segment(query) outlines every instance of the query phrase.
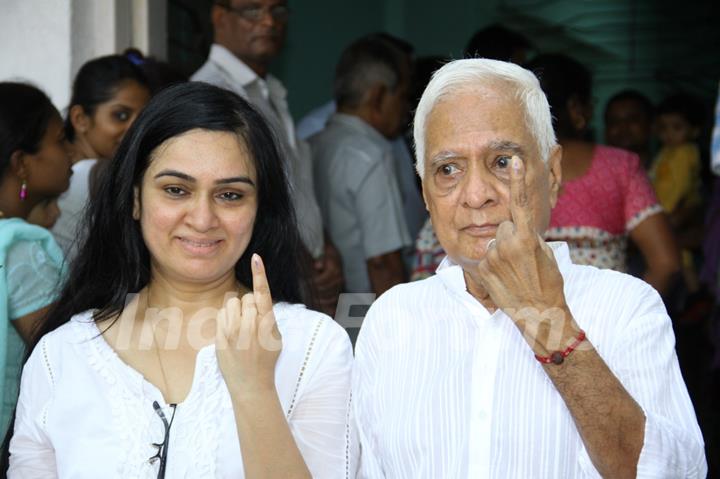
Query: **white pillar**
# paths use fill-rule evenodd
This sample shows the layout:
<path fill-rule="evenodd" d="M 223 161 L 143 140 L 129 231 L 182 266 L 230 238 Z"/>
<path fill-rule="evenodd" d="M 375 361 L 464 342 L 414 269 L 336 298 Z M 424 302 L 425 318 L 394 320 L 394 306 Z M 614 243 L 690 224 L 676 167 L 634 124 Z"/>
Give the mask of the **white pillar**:
<path fill-rule="evenodd" d="M 2 45 L 2 61 L 0 61 L 0 80 L 18 80 L 27 81 L 43 89 L 59 108 L 64 108 L 69 100 L 71 71 L 71 14 L 67 1 L 45 0 L 3 0 L 0 10 L 0 45 Z"/>
<path fill-rule="evenodd" d="M 88 60 L 103 55 L 118 53 L 131 46 L 160 59 L 166 58 L 167 46 L 167 0 L 3 0 L 0 9 L 0 45 L 4 45 L 0 66 L 0 81 L 9 79 L 29 81 L 45 91 L 61 111 L 66 107 L 69 101 L 72 80 L 79 67 Z"/>

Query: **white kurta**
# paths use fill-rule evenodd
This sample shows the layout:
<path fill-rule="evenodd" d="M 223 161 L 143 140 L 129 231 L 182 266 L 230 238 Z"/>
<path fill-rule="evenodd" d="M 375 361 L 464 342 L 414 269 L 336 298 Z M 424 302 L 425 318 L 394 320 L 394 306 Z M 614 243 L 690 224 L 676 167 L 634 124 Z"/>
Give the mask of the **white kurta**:
<path fill-rule="evenodd" d="M 10 446 L 10 478 L 156 478 L 158 466 L 147 461 L 157 450 L 150 444 L 163 442 L 164 426 L 153 408 L 153 401 L 166 405 L 160 391 L 120 359 L 101 336 L 89 313 L 83 313 L 43 338 L 35 349 L 24 369 L 14 434 Z M 345 477 L 348 448 L 347 418 L 352 352 L 347 333 L 330 318 L 301 306 L 281 303 L 273 307 L 283 340 L 283 348 L 276 367 L 276 386 L 294 438 L 314 478 Z M 166 478 L 244 478 L 242 459 L 230 397 L 217 363 L 214 344 L 198 351 L 192 386 L 187 398 L 178 405 L 170 432 Z M 168 406 L 163 409 L 170 420 L 171 410 Z"/>
<path fill-rule="evenodd" d="M 357 426 L 362 449 L 360 478 L 570 478 L 600 477 L 591 462 L 566 405 L 512 320 L 501 311 L 491 314 L 467 292 L 462 270 L 446 258 L 435 276 L 419 282 L 397 286 L 379 298 L 367 312 L 357 343 L 353 380 L 353 421 Z M 551 243 L 564 280 L 566 297 L 574 318 L 607 364 L 646 414 L 645 439 L 638 466 L 638 478 L 704 478 L 707 470 L 702 437 L 678 366 L 671 323 L 658 294 L 645 282 L 621 273 L 572 264 L 565 243 Z"/>

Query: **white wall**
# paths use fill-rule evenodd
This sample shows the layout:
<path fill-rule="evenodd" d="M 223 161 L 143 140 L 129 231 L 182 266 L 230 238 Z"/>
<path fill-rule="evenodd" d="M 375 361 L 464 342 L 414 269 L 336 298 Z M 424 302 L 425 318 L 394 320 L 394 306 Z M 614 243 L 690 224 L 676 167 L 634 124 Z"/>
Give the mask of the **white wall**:
<path fill-rule="evenodd" d="M 133 45 L 148 54 L 164 59 L 167 51 L 166 0 L 0 0 L 0 80 L 23 80 L 31 82 L 44 90 L 62 112 L 69 102 L 72 79 L 82 64 L 93 57 L 120 52 Z"/>
<path fill-rule="evenodd" d="M 2 50 L 0 57 L 0 80 L 19 79 L 29 81 L 44 90 L 58 107 L 63 107 L 68 103 L 70 89 L 71 49 L 70 39 L 71 33 L 71 13 L 67 1 L 47 0 L 2 0 L 0 7 L 0 43 Z"/>

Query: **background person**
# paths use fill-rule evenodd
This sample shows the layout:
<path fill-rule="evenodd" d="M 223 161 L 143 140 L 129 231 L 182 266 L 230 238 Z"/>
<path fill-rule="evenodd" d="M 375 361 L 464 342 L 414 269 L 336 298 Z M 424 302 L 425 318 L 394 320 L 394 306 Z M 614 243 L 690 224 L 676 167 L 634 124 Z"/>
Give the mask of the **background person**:
<path fill-rule="evenodd" d="M 71 165 L 66 146 L 61 116 L 45 94 L 33 86 L 12 82 L 0 82 L 0 320 L 0 390 L 2 394 L 2 410 L 0 416 L 0 435 L 5 433 L 17 398 L 21 367 L 26 343 L 32 343 L 33 332 L 54 301 L 63 276 L 63 258 L 61 250 L 47 230 L 26 222 L 32 211 L 45 213 L 51 209 L 44 207 L 67 189 L 71 173 Z M 42 220 L 49 227 L 54 217 L 43 216 Z"/>
<path fill-rule="evenodd" d="M 649 170 L 653 157 L 651 146 L 655 108 L 651 101 L 643 94 L 635 90 L 622 90 L 611 97 L 606 104 L 604 118 L 605 143 L 610 146 L 632 151 L 639 156 L 643 169 Z"/>
<path fill-rule="evenodd" d="M 74 80 L 72 95 L 65 122 L 65 133 L 70 146 L 73 164 L 73 176 L 68 191 L 59 198 L 58 203 L 61 215 L 51 231 L 64 252 L 69 263 L 77 256 L 77 246 L 82 240 L 83 232 L 78 230 L 84 211 L 99 181 L 100 176 L 114 155 L 125 133 L 150 98 L 150 91 L 143 73 L 128 59 L 121 55 L 111 55 L 90 60 L 81 67 Z"/>
<path fill-rule="evenodd" d="M 405 54 L 379 35 L 370 35 L 354 42 L 345 49 L 337 65 L 334 84 L 337 112 L 331 116 L 325 129 L 309 139 L 314 154 L 316 191 L 324 222 L 332 240 L 342 255 L 346 291 L 357 293 L 375 292 L 378 296 L 391 287 L 406 280 L 407 276 L 402 255 L 403 248 L 411 244 L 403 211 L 403 204 L 395 168 L 391 140 L 395 139 L 403 132 L 408 112 L 408 96 L 410 85 L 410 62 Z"/>
<path fill-rule="evenodd" d="M 8 477 L 71 475 L 101 477 L 112 471 L 122 477 L 337 477 L 345 473 L 347 410 L 352 352 L 346 332 L 329 318 L 297 304 L 300 299 L 298 253 L 300 246 L 283 162 L 268 126 L 258 112 L 232 92 L 202 83 L 185 83 L 164 90 L 152 100 L 128 133 L 102 181 L 90 211 L 87 238 L 55 308 L 43 324 L 41 337 L 25 366 L 10 451 Z"/>
<path fill-rule="evenodd" d="M 553 112 L 553 126 L 559 143 L 562 147 L 562 184 L 557 204 L 553 209 L 545 239 L 568 242 L 573 262 L 622 271 L 627 271 L 626 251 L 628 238 L 638 246 L 648 267 L 642 277 L 662 295 L 669 295 L 677 283 L 680 266 L 679 251 L 667 220 L 658 204 L 650 183 L 636 154 L 598 144 L 587 139 L 592 111 L 592 79 L 589 71 L 578 62 L 564 55 L 547 54 L 536 57 L 527 67 L 536 73 Z"/>
<path fill-rule="evenodd" d="M 284 45 L 290 12 L 286 0 L 219 0 L 214 2 L 211 12 L 213 31 L 213 43 L 206 63 L 192 75 L 191 80 L 208 82 L 234 92 L 247 99 L 263 113 L 273 127 L 287 158 L 289 175 L 293 193 L 293 198 L 302 240 L 312 259 L 312 294 L 314 306 L 329 314 L 333 314 L 343 282 L 340 255 L 324 234 L 321 214 L 314 193 L 311 151 L 307 143 L 297 138 L 294 123 L 286 100 L 287 92 L 281 81 L 268 72 L 270 64 L 280 53 Z"/>

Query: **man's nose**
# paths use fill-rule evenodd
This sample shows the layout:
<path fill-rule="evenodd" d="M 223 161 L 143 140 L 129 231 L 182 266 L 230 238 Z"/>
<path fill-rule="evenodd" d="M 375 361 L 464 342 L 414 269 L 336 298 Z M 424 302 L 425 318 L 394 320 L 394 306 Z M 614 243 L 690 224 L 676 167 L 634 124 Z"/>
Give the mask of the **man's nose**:
<path fill-rule="evenodd" d="M 487 205 L 496 203 L 498 199 L 498 193 L 496 184 L 498 180 L 494 178 L 488 173 L 483 171 L 481 167 L 470 168 L 470 169 L 463 179 L 461 199 L 463 206 L 470 208 L 481 208 Z"/>
<path fill-rule="evenodd" d="M 261 10 L 261 16 L 258 22 L 260 25 L 273 28 L 277 25 L 278 21 L 273 14 L 271 9 L 267 8 Z"/>

